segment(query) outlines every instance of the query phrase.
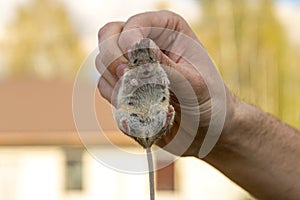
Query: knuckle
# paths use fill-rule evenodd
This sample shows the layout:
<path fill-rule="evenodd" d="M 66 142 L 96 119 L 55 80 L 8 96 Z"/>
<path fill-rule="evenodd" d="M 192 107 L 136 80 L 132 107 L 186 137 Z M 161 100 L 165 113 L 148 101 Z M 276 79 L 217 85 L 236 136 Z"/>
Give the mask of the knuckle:
<path fill-rule="evenodd" d="M 107 46 L 102 45 L 100 46 L 99 47 L 99 52 L 96 58 L 96 63 L 97 68 L 101 69 L 102 68 L 108 68 L 109 66 L 116 58 L 115 52 L 113 52 L 113 49 L 107 47 Z"/>
<path fill-rule="evenodd" d="M 128 21 L 127 19 L 126 24 L 129 22 L 134 22 L 139 20 L 140 16 L 142 16 L 148 13 L 146 12 L 147 13 L 142 13 L 136 14 L 128 18 Z"/>
<path fill-rule="evenodd" d="M 109 27 L 111 22 L 104 25 L 104 26 L 99 29 L 98 34 L 98 39 L 100 40 L 102 35 L 104 35 L 104 34 L 107 30 Z"/>
<path fill-rule="evenodd" d="M 100 74 L 103 73 L 103 65 L 101 60 L 101 56 L 102 55 L 98 54 L 95 59 L 95 65 L 97 70 Z"/>
<path fill-rule="evenodd" d="M 100 78 L 100 79 L 97 86 L 100 94 L 102 96 L 104 96 L 105 82 L 103 81 L 106 81 L 102 78 Z"/>
<path fill-rule="evenodd" d="M 120 22 L 109 22 L 107 23 L 102 27 L 99 29 L 98 33 L 98 37 L 99 41 L 101 41 L 103 37 L 104 36 L 105 36 L 107 32 L 110 32 L 108 31 L 117 24 Z"/>
<path fill-rule="evenodd" d="M 186 22 L 184 18 L 180 15 L 174 12 L 167 10 L 160 10 L 162 11 L 158 11 L 158 13 L 165 17 L 174 22 L 174 24 L 181 24 Z"/>
<path fill-rule="evenodd" d="M 158 13 L 167 17 L 174 18 L 178 18 L 183 19 L 181 18 L 183 17 L 178 14 L 169 10 L 161 10 L 156 12 L 158 12 Z"/>

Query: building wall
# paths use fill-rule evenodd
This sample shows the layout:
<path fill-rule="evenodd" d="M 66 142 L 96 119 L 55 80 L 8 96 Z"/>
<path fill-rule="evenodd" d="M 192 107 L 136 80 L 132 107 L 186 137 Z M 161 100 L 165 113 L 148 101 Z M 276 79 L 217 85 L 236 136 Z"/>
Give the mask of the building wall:
<path fill-rule="evenodd" d="M 27 148 L 6 147 L 8 148 L 0 148 L 0 200 L 33 200 L 37 199 L 50 200 L 61 199 L 61 184 L 62 175 L 61 171 L 62 155 L 59 148 Z"/>
<path fill-rule="evenodd" d="M 223 175 L 218 171 L 207 164 L 194 158 L 181 158 L 177 165 L 181 172 L 178 178 L 180 187 L 184 191 L 180 199 L 201 199 L 210 200 L 208 199 L 236 200 L 251 199 L 249 195 L 241 188 L 235 184 Z"/>
<path fill-rule="evenodd" d="M 134 200 L 149 199 L 148 192 L 148 174 L 137 175 L 118 172 L 107 167 L 99 163 L 87 152 L 83 153 L 83 191 L 66 191 L 65 186 L 65 156 L 63 148 L 47 146 L 49 147 L 4 147 L 0 148 L 0 200 L 62 200 L 97 200 L 101 199 L 112 200 Z M 218 172 L 203 162 L 192 158 L 183 158 L 175 162 L 175 181 L 176 187 L 175 191 L 157 191 L 157 197 L 161 200 L 167 200 L 186 199 L 190 200 L 197 199 L 221 199 L 226 200 L 243 199 L 246 193 L 241 189 L 232 183 Z M 119 156 L 114 149 L 104 147 L 97 150 L 108 156 L 112 156 L 116 158 Z M 132 163 L 137 161 L 130 160 Z"/>

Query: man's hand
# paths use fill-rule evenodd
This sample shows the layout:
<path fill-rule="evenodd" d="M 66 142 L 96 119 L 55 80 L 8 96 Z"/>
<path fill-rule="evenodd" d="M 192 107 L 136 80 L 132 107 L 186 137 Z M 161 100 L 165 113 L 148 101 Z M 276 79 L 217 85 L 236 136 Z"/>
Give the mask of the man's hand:
<path fill-rule="evenodd" d="M 134 45 L 138 41 L 143 38 L 149 38 L 153 40 L 159 48 L 157 48 L 157 55 L 160 61 L 168 75 L 171 83 L 171 89 L 175 92 L 171 96 L 171 104 L 174 106 L 176 113 L 174 124 L 171 130 L 162 138 L 156 144 L 162 147 L 168 144 L 167 150 L 177 155 L 198 156 L 201 145 L 211 119 L 211 97 L 206 83 L 209 82 L 212 87 L 219 88 L 217 80 L 213 77 L 207 77 L 207 81 L 202 77 L 201 70 L 208 69 L 212 70 L 211 74 L 218 74 L 213 63 L 200 42 L 184 19 L 177 14 L 167 11 L 161 11 L 157 12 L 149 12 L 133 16 L 127 22 L 114 22 L 107 24 L 99 30 L 99 38 L 100 52 L 97 58 L 96 64 L 99 71 L 102 75 L 99 84 L 99 92 L 112 103 L 113 91 L 119 78 L 123 73 L 124 66 L 127 62 L 127 53 Z M 226 131 L 229 126 L 234 107 L 234 98 L 226 88 L 220 78 L 222 86 L 226 90 L 226 95 L 218 94 L 216 96 L 220 102 L 227 102 L 227 110 L 225 123 Z M 110 64 L 108 60 L 112 57 L 119 57 Z M 118 33 L 118 37 L 109 38 Z M 102 42 L 107 40 L 111 40 L 108 42 Z"/>
<path fill-rule="evenodd" d="M 218 85 L 214 75 L 215 67 L 199 41 L 183 18 L 171 12 L 165 11 L 143 13 L 132 17 L 127 22 L 113 22 L 105 25 L 99 32 L 99 45 L 100 51 L 96 61 L 97 68 L 102 75 L 99 84 L 99 91 L 108 101 L 112 102 L 114 89 L 118 80 L 123 74 L 124 67 L 127 62 L 128 50 L 138 41 L 143 38 L 151 38 L 162 51 L 158 50 L 157 54 L 171 82 L 171 89 L 177 94 L 171 97 L 171 103 L 176 111 L 176 115 L 173 128 L 156 144 L 163 147 L 167 145 L 167 150 L 175 154 L 182 155 L 198 156 L 199 150 L 211 119 L 215 115 L 221 115 L 221 112 L 212 113 L 212 101 L 226 102 L 224 106 L 226 110 L 225 122 L 221 137 L 217 144 L 204 160 L 219 170 L 253 195 L 261 199 L 300 199 L 300 132 L 277 120 L 273 117 L 235 98 L 224 85 L 222 80 Z M 216 89 L 213 98 L 210 96 L 209 87 Z M 225 99 L 221 93 L 225 87 Z M 112 63 L 108 60 L 117 56 Z M 199 74 L 204 71 L 205 79 Z M 120 35 L 111 38 L 115 33 Z M 182 39 L 188 35 L 188 40 Z"/>

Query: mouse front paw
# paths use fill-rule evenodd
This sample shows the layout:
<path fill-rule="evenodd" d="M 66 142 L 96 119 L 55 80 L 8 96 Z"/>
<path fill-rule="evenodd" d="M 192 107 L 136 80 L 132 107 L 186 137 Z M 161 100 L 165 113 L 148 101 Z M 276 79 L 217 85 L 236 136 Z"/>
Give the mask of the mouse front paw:
<path fill-rule="evenodd" d="M 161 81 L 162 83 L 162 85 L 167 86 L 171 83 L 170 82 L 168 78 L 166 77 L 162 77 Z"/>
<path fill-rule="evenodd" d="M 168 127 L 173 125 L 173 123 L 175 115 L 175 110 L 173 106 L 171 105 L 169 105 L 168 108 L 167 115 L 165 123 L 165 127 Z"/>
<path fill-rule="evenodd" d="M 133 86 L 138 86 L 138 82 L 137 79 L 132 79 L 131 81 L 130 79 L 130 84 Z"/>

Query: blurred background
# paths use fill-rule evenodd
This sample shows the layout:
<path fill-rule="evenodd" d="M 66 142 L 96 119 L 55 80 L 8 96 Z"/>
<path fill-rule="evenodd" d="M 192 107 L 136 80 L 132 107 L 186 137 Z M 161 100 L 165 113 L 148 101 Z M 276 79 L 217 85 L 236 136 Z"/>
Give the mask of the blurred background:
<path fill-rule="evenodd" d="M 89 0 L 85 1 L 59 0 L 14 0 L 0 2 L 0 200 L 21 200 L 110 199 L 148 199 L 148 175 L 133 175 L 117 172 L 102 165 L 92 158 L 82 145 L 76 131 L 72 116 L 72 89 L 77 70 L 91 51 L 97 47 L 97 32 L 105 23 L 118 20 L 124 21 L 133 15 L 144 11 L 166 9 L 171 10 L 183 16 L 191 26 L 208 51 L 230 89 L 239 97 L 274 115 L 294 127 L 300 129 L 300 75 L 299 71 L 300 43 L 300 1 L 296 0 L 166 0 L 119 0 L 103 1 Z M 162 200 L 175 199 L 253 199 L 244 190 L 233 183 L 217 171 L 203 162 L 192 158 L 183 158 L 156 173 L 157 198 Z M 107 137 L 121 148 L 138 152 L 142 149 L 118 131 L 113 121 L 110 106 L 96 93 L 95 100 L 98 119 Z M 90 139 L 99 153 L 116 157 L 120 156 L 105 141 L 94 141 L 92 135 Z M 156 159 L 156 165 L 164 164 L 165 160 Z"/>

